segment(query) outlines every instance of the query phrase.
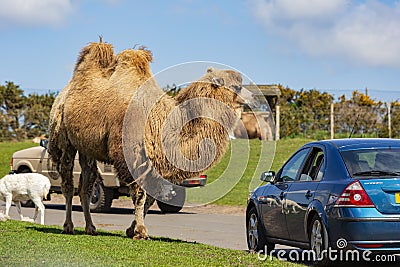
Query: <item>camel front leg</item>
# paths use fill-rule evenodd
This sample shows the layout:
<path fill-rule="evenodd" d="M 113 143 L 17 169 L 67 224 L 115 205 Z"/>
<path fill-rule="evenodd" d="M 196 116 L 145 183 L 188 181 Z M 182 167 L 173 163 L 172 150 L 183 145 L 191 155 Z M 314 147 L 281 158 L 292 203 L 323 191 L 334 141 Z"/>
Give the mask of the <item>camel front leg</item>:
<path fill-rule="evenodd" d="M 98 173 L 96 161 L 92 159 L 88 159 L 84 154 L 83 156 L 80 152 L 79 157 L 79 161 L 82 169 L 80 177 L 79 189 L 78 189 L 82 207 L 84 214 L 86 224 L 85 229 L 86 233 L 90 235 L 96 235 L 98 234 L 92 220 L 90 212 L 90 199 L 92 195 L 94 182 L 95 182 L 97 178 L 100 178 L 100 174 Z"/>
<path fill-rule="evenodd" d="M 60 174 L 62 179 L 61 188 L 66 201 L 66 216 L 63 228 L 62 234 L 74 234 L 74 226 L 72 220 L 72 201 L 74 193 L 73 173 L 74 161 L 76 150 L 69 144 L 67 146 L 67 150 L 63 152 L 59 166 Z"/>

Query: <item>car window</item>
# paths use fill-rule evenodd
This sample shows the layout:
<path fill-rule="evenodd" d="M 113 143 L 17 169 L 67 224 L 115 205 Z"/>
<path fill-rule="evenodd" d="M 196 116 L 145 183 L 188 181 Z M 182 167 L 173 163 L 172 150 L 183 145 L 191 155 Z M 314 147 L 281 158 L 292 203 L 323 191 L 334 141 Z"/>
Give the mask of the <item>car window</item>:
<path fill-rule="evenodd" d="M 310 149 L 306 148 L 299 151 L 285 164 L 281 172 L 280 176 L 280 180 L 287 182 L 289 181 L 293 181 L 295 180 L 300 169 Z"/>
<path fill-rule="evenodd" d="M 374 176 L 392 176 L 397 174 L 400 175 L 400 149 L 378 149 L 367 149 L 357 150 L 341 151 L 341 154 L 350 175 L 358 178 Z"/>
<path fill-rule="evenodd" d="M 324 162 L 324 154 L 322 149 L 317 147 L 314 147 L 307 160 L 299 177 L 300 182 L 301 181 L 318 181 L 322 179 L 323 173 L 322 167 Z"/>

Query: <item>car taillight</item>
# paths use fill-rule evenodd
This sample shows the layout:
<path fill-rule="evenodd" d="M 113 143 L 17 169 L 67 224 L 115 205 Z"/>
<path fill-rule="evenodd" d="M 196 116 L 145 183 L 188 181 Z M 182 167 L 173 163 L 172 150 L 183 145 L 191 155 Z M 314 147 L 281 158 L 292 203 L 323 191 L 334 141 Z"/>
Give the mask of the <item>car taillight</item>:
<path fill-rule="evenodd" d="M 374 207 L 373 203 L 359 181 L 355 181 L 348 185 L 342 193 L 338 198 L 335 204 L 335 207 Z"/>
<path fill-rule="evenodd" d="M 198 177 L 202 179 L 207 178 L 207 175 L 203 174 L 202 174 Z"/>
<path fill-rule="evenodd" d="M 367 248 L 365 249 L 372 248 L 379 248 L 383 247 L 383 244 L 379 243 L 373 243 L 369 244 L 357 244 L 355 245 L 361 248 Z"/>

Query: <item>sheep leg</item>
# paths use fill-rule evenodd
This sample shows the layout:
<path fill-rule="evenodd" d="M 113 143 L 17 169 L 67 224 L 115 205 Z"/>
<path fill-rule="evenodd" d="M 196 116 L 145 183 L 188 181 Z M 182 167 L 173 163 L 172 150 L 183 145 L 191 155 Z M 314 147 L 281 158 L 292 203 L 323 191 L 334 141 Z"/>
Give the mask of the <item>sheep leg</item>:
<path fill-rule="evenodd" d="M 34 220 L 29 218 L 30 217 L 24 217 L 22 214 L 21 208 L 21 204 L 20 201 L 16 200 L 18 201 L 14 201 L 19 215 L 21 220 L 21 221 L 30 222 L 34 222 Z"/>
<path fill-rule="evenodd" d="M 9 211 L 11 207 L 12 203 L 12 195 L 7 195 L 5 196 L 6 202 L 6 209 L 5 214 L 8 218 L 9 216 Z"/>
<path fill-rule="evenodd" d="M 92 235 L 96 235 L 98 234 L 92 220 L 90 212 L 90 199 L 92 194 L 93 188 L 94 183 L 99 176 L 100 178 L 100 174 L 98 173 L 96 161 L 92 159 L 88 159 L 84 154 L 83 156 L 80 152 L 79 157 L 79 162 L 81 166 L 82 171 L 81 172 L 79 186 L 79 194 L 84 215 L 86 224 L 85 230 L 87 234 Z"/>
<path fill-rule="evenodd" d="M 72 147 L 72 145 L 68 143 L 66 145 L 66 149 L 61 157 L 60 168 L 60 173 L 62 180 L 61 186 L 62 192 L 66 200 L 66 216 L 64 224 L 62 234 L 74 234 L 74 226 L 72 220 L 72 201 L 74 193 L 73 172 L 75 153 L 76 155 L 76 149 Z"/>
<path fill-rule="evenodd" d="M 33 218 L 34 222 L 36 220 L 38 213 L 39 209 L 37 205 L 35 203 L 35 212 Z"/>
<path fill-rule="evenodd" d="M 20 217 L 21 221 L 24 219 L 23 214 L 22 216 L 21 205 L 20 201 L 14 201 L 15 205 L 16 205 L 17 211 Z"/>
<path fill-rule="evenodd" d="M 31 200 L 35 203 L 35 211 L 33 219 L 35 221 L 37 217 L 38 213 L 38 211 L 40 211 L 41 219 L 40 221 L 43 226 L 44 224 L 44 217 L 45 207 L 41 199 L 42 198 L 36 198 Z"/>

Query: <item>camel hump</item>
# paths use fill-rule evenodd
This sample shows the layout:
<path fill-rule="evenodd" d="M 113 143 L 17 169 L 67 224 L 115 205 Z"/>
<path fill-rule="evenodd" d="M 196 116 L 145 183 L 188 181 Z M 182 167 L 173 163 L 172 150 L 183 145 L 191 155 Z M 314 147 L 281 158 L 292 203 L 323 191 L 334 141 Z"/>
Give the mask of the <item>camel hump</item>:
<path fill-rule="evenodd" d="M 78 57 L 77 62 L 75 68 L 75 72 L 80 66 L 85 65 L 85 68 L 89 66 L 97 67 L 101 69 L 105 69 L 111 67 L 115 62 L 115 57 L 113 47 L 111 44 L 103 42 L 101 39 L 99 43 L 95 42 L 90 43 L 82 49 Z"/>
<path fill-rule="evenodd" d="M 117 66 L 120 68 L 136 68 L 139 73 L 145 76 L 151 75 L 150 64 L 153 58 L 151 51 L 143 48 L 136 50 L 132 49 L 128 49 L 121 52 L 117 55 Z"/>

